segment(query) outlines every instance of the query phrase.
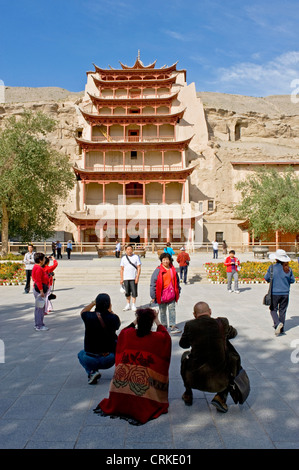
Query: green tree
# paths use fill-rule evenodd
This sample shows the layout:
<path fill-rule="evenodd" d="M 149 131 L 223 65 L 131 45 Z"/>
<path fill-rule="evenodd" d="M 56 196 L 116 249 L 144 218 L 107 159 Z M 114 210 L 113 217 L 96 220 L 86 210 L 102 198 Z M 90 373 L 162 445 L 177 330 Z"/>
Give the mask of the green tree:
<path fill-rule="evenodd" d="M 8 118 L 0 134 L 0 201 L 2 248 L 2 254 L 7 254 L 9 236 L 19 235 L 25 240 L 47 238 L 53 232 L 57 214 L 57 207 L 59 200 L 65 199 L 74 182 L 74 175 L 68 157 L 54 150 L 45 137 L 55 129 L 56 122 L 45 114 L 38 112 L 25 111 L 20 118 L 12 117 Z"/>
<path fill-rule="evenodd" d="M 235 188 L 241 192 L 241 202 L 235 206 L 234 211 L 236 217 L 247 220 L 249 224 L 249 229 L 254 230 L 254 235 L 261 238 L 278 231 L 282 232 L 295 233 L 299 231 L 299 180 L 290 166 L 283 174 L 274 169 L 262 169 L 258 170 L 249 178 L 236 184 Z"/>

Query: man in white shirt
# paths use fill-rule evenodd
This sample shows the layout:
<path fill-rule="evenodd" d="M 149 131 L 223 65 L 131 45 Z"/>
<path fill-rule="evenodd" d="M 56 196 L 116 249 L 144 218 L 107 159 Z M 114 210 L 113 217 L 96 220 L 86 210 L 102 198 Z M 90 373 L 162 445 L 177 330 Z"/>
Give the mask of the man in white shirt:
<path fill-rule="evenodd" d="M 125 251 L 126 254 L 122 257 L 120 267 L 121 267 L 120 272 L 120 284 L 123 284 L 125 289 L 125 294 L 127 301 L 127 306 L 122 310 L 126 311 L 131 309 L 131 296 L 132 298 L 132 310 L 136 312 L 136 300 L 138 293 L 138 288 L 137 290 L 141 269 L 141 262 L 139 256 L 133 253 L 133 249 L 132 245 L 127 245 Z"/>
<path fill-rule="evenodd" d="M 212 243 L 213 249 L 213 259 L 216 258 L 217 260 L 218 256 L 218 243 L 217 241 L 213 241 Z"/>
<path fill-rule="evenodd" d="M 33 245 L 29 243 L 28 248 L 28 252 L 25 254 L 24 259 L 25 268 L 26 276 L 26 284 L 24 289 L 24 293 L 29 293 L 30 289 L 30 282 L 31 278 L 32 270 L 35 264 L 34 257 L 35 252 L 33 250 Z"/>

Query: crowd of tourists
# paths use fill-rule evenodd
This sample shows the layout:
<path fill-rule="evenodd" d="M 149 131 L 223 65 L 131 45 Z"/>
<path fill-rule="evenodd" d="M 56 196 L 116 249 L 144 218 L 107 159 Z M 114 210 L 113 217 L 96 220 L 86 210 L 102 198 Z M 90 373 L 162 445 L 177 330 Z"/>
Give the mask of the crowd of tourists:
<path fill-rule="evenodd" d="M 176 259 L 179 266 L 179 274 L 174 265 L 175 253 L 169 242 L 159 258 L 160 264 L 152 274 L 149 287 L 151 302 L 145 307 L 137 308 L 138 284 L 141 273 L 141 262 L 139 256 L 134 253 L 132 244 L 127 245 L 120 262 L 120 276 L 121 292 L 125 293 L 126 301 L 124 311 L 132 310 L 135 314 L 134 321 L 117 334 L 121 324 L 119 316 L 113 312 L 110 296 L 105 293 L 100 293 L 95 300 L 81 310 L 81 317 L 85 325 L 84 347 L 78 354 L 78 360 L 87 373 L 88 384 L 93 385 L 100 379 L 102 370 L 115 367 L 109 390 L 109 397 L 102 400 L 93 411 L 104 416 L 120 417 L 128 420 L 132 424 L 139 425 L 168 412 L 169 367 L 171 355 L 171 334 L 181 334 L 179 344 L 181 348 L 186 349 L 181 358 L 181 375 L 185 388 L 182 398 L 186 406 L 191 406 L 193 401 L 193 389 L 215 393 L 211 403 L 220 413 L 228 412 L 227 399 L 231 389 L 232 381 L 242 369 L 240 356 L 234 349 L 234 356 L 238 358 L 234 362 L 228 352 L 229 340 L 237 336 L 237 331 L 225 317 L 213 318 L 209 305 L 204 301 L 196 302 L 193 311 L 193 318 L 185 323 L 183 331 L 176 325 L 176 307 L 181 291 L 181 283 L 187 283 L 187 276 L 190 257 L 185 248 L 181 248 Z M 26 268 L 26 279 L 25 292 L 29 293 L 31 276 L 33 281 L 33 292 L 35 299 L 35 330 L 46 331 L 44 316 L 52 309 L 51 298 L 53 298 L 53 274 L 59 263 L 54 256 L 47 257 L 42 253 L 34 253 L 33 246 L 29 245 L 24 261 Z M 271 284 L 271 303 L 269 307 L 276 336 L 284 333 L 286 314 L 289 298 L 290 286 L 295 280 L 292 270 L 289 265 L 290 259 L 284 250 L 278 250 L 268 256 L 277 263 L 269 267 L 264 279 Z M 224 263 L 227 269 L 228 291 L 238 293 L 238 273 L 240 262 L 232 249 Z M 232 289 L 232 279 L 234 279 L 234 289 Z M 118 245 L 116 251 L 121 252 Z"/>

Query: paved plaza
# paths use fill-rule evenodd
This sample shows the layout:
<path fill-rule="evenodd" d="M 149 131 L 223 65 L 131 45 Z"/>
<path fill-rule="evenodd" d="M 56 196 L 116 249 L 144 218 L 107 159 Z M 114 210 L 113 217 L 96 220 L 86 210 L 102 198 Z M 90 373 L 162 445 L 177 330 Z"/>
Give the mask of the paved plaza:
<path fill-rule="evenodd" d="M 107 397 L 114 368 L 104 371 L 97 385 L 88 385 L 86 373 L 79 364 L 77 354 L 83 346 L 84 327 L 80 315 L 80 310 L 101 292 L 107 292 L 111 297 L 114 312 L 120 316 L 123 328 L 134 319 L 134 312 L 122 312 L 125 298 L 119 291 L 119 279 L 105 284 L 104 276 L 89 283 L 73 285 L 72 281 L 56 280 L 55 291 L 57 298 L 53 303 L 55 311 L 44 318 L 49 331 L 39 332 L 34 330 L 34 305 L 33 294 L 23 295 L 23 286 L 0 286 L 0 340 L 5 349 L 4 362 L 0 362 L 0 449 L 164 449 L 168 450 L 209 449 L 299 449 L 299 284 L 292 285 L 286 324 L 286 334 L 276 338 L 268 308 L 262 305 L 262 299 L 267 290 L 267 285 L 259 284 L 240 285 L 240 294 L 228 294 L 225 285 L 211 285 L 203 277 L 194 275 L 197 269 L 201 273 L 204 261 L 213 261 L 211 254 L 196 254 L 191 258 L 192 276 L 189 284 L 183 287 L 177 307 L 177 323 L 182 328 L 187 320 L 192 318 L 193 305 L 200 300 L 208 302 L 214 316 L 226 316 L 239 333 L 232 342 L 241 355 L 243 366 L 251 379 L 251 393 L 243 406 L 233 404 L 232 399 L 228 398 L 229 412 L 220 414 L 210 403 L 213 394 L 194 391 L 193 407 L 186 407 L 181 398 L 184 389 L 180 374 L 180 358 L 183 351 L 179 346 L 180 335 L 172 336 L 172 355 L 170 368 L 169 413 L 141 426 L 131 426 L 128 421 L 95 415 L 93 410 L 101 399 Z M 64 267 L 77 271 L 83 268 L 92 269 L 96 264 L 108 277 L 109 267 L 118 268 L 119 260 L 108 258 L 93 260 L 91 256 L 77 256 L 59 261 L 58 271 Z M 149 287 L 146 281 L 139 284 L 138 306 L 149 302 Z M 157 267 L 157 259 L 153 255 L 142 259 L 144 273 Z M 238 254 L 242 262 L 253 258 L 250 254 Z"/>

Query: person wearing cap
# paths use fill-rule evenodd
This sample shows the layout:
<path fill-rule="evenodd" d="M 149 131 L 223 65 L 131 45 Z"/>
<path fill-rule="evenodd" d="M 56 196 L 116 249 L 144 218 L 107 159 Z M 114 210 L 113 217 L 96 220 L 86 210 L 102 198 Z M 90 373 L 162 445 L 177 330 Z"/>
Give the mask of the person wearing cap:
<path fill-rule="evenodd" d="M 295 283 L 295 278 L 291 268 L 289 266 L 290 259 L 285 250 L 279 249 L 276 252 L 269 255 L 269 259 L 277 261 L 273 266 L 272 296 L 271 297 L 270 313 L 272 317 L 276 336 L 284 332 L 285 321 L 287 308 L 289 301 L 290 284 Z M 270 266 L 264 278 L 268 282 L 270 282 L 272 266 Z"/>
<path fill-rule="evenodd" d="M 115 362 L 115 353 L 117 337 L 116 332 L 119 328 L 121 323 L 119 318 L 112 310 L 111 300 L 109 295 L 105 293 L 100 293 L 97 298 L 81 310 L 80 314 L 85 326 L 84 349 L 78 353 L 78 358 L 80 363 L 88 374 L 88 384 L 92 385 L 97 383 L 97 381 L 101 376 L 100 369 L 107 369 L 112 367 Z M 95 307 L 94 311 L 91 310 Z"/>
<path fill-rule="evenodd" d="M 190 257 L 188 253 L 186 253 L 185 248 L 186 247 L 182 247 L 180 250 L 180 252 L 177 257 L 177 261 L 179 265 L 180 277 L 180 282 L 184 282 L 184 284 L 187 284 L 187 276 L 188 268 L 190 261 Z"/>

